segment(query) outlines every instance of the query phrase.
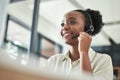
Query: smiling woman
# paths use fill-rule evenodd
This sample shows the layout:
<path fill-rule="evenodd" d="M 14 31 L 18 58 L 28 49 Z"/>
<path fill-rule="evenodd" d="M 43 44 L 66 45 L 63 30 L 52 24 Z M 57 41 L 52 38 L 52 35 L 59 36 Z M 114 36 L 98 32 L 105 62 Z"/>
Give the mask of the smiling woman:
<path fill-rule="evenodd" d="M 120 65 L 120 57 L 119 59 L 120 53 L 120 40 L 119 33 L 120 27 L 119 23 L 120 17 L 118 17 L 120 13 L 119 5 L 120 1 L 120 0 L 110 0 L 90 1 L 86 2 L 85 0 L 78 1 L 80 0 L 1 0 L 0 4 L 0 11 L 1 9 L 0 16 L 0 45 L 5 43 L 5 47 L 7 52 L 8 51 L 10 56 L 14 59 L 19 60 L 20 63 L 28 65 L 26 64 L 30 61 L 28 61 L 29 56 L 27 55 L 30 53 L 29 49 L 31 43 L 35 44 L 35 48 L 34 46 L 32 46 L 31 51 L 35 52 L 35 56 L 39 56 L 41 65 L 40 66 L 44 65 L 44 61 L 49 57 L 50 57 L 47 62 L 46 66 L 50 64 L 49 69 L 50 67 L 52 71 L 57 71 L 58 67 L 60 67 L 60 71 L 62 71 L 71 75 L 72 71 L 77 72 L 85 71 L 91 74 L 100 78 L 108 79 L 112 79 L 112 62 L 113 60 L 113 64 L 116 70 Z M 38 35 L 31 37 L 31 34 L 32 20 L 36 27 L 37 26 L 38 26 L 34 32 Z M 36 10 L 38 15 L 39 16 L 35 19 L 40 19 L 37 21 L 33 20 L 35 17 L 35 15 L 33 19 L 33 12 L 36 8 L 33 7 L 38 6 L 40 10 Z M 78 8 L 82 9 L 87 7 L 92 8 L 97 10 L 98 9 L 102 12 L 103 16 L 98 12 L 100 11 L 88 10 L 80 10 L 79 9 Z M 61 19 L 59 19 L 64 13 L 66 13 L 63 17 L 62 22 L 57 22 Z M 33 1 L 40 1 L 40 6 L 34 4 L 35 2 Z M 105 25 L 101 32 L 101 29 L 103 25 L 102 18 L 104 19 Z M 99 54 L 98 52 L 102 53 L 106 53 L 111 55 L 109 56 L 105 54 Z M 119 71 L 117 74 L 115 71 L 116 77 L 119 77 Z M 90 48 L 91 46 L 96 51 L 94 51 Z M 67 47 L 63 44 L 66 44 L 70 47 Z M 59 54 L 57 53 L 61 52 L 64 54 Z M 5 3 L 6 1 L 10 1 L 10 5 L 9 2 Z M 7 24 L 6 22 L 5 15 L 7 19 Z M 60 25 L 58 29 L 58 24 L 62 24 Z M 10 19 L 6 16 L 9 15 Z M 67 11 L 72 9 L 71 11 L 67 12 Z M 77 8 L 78 10 L 72 10 Z M 30 43 L 30 40 L 34 41 Z M 111 60 L 110 56 L 111 56 L 112 60 L 111 62 Z M 8 9 L 6 10 L 7 5 Z M 17 25 L 12 25 L 12 24 L 16 24 Z M 33 59 L 32 57 L 32 61 L 34 61 Z M 108 78 L 108 74 L 110 77 Z M 100 34 L 96 34 L 99 33 L 100 31 Z M 98 3 L 100 4 L 95 4 Z"/>
<path fill-rule="evenodd" d="M 61 35 L 63 38 L 66 44 L 69 45 L 69 49 L 66 54 L 61 54 L 55 55 L 49 58 L 46 64 L 47 67 L 49 64 L 49 70 L 54 71 L 52 72 L 57 72 L 59 68 L 59 71 L 67 74 L 71 74 L 71 72 L 81 72 L 77 74 L 79 74 L 84 71 L 92 75 L 95 79 L 108 80 L 112 80 L 113 78 L 113 70 L 111 58 L 106 54 L 100 54 L 94 51 L 90 48 L 92 39 L 92 36 L 95 35 L 100 32 L 101 29 L 103 25 L 102 18 L 102 16 L 99 11 L 95 10 L 88 9 L 84 10 L 74 10 L 69 12 L 65 14 L 63 20 L 61 24 Z"/>

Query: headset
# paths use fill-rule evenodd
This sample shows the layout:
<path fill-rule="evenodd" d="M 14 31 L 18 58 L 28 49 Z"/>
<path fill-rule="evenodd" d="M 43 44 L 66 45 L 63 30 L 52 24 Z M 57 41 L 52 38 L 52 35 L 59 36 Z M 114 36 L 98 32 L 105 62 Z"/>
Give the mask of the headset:
<path fill-rule="evenodd" d="M 92 34 L 94 30 L 93 23 L 92 24 L 92 19 L 89 13 L 85 11 L 82 11 L 86 18 L 86 24 L 84 29 L 86 33 L 87 32 L 89 35 L 93 35 Z"/>
<path fill-rule="evenodd" d="M 83 13 L 84 17 L 85 15 L 86 20 L 86 24 L 84 30 L 86 32 L 90 35 L 92 35 L 93 31 L 94 31 L 94 27 L 92 21 L 91 15 L 85 10 L 73 10 L 75 11 Z"/>
<path fill-rule="evenodd" d="M 75 11 L 83 13 L 84 17 L 85 15 L 86 21 L 86 22 L 84 30 L 86 32 L 90 35 L 92 35 L 93 31 L 94 31 L 94 27 L 92 21 L 91 15 L 86 11 L 84 10 L 73 10 Z M 72 36 L 72 39 L 77 38 L 79 35 L 80 34 Z"/>

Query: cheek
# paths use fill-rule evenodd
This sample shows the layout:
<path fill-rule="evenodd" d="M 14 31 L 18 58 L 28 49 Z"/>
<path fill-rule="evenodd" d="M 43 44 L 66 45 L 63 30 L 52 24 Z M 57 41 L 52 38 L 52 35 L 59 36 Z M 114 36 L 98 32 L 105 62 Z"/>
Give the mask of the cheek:
<path fill-rule="evenodd" d="M 74 29 L 78 32 L 84 32 L 84 27 L 80 26 L 76 26 Z"/>

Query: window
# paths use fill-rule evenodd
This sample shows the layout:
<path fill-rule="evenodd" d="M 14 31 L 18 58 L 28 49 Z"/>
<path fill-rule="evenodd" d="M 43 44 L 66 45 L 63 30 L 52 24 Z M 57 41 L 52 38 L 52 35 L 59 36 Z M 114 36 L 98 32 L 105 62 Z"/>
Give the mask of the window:
<path fill-rule="evenodd" d="M 29 42 L 30 38 L 30 31 L 25 28 L 22 26 L 16 23 L 10 19 L 8 21 L 8 27 L 7 31 L 6 40 L 7 42 L 5 44 L 5 46 L 4 46 L 7 52 L 11 58 L 17 60 L 21 62 L 21 64 L 26 64 L 27 62 L 27 57 L 28 59 L 27 53 L 29 46 L 30 40 Z"/>
<path fill-rule="evenodd" d="M 14 42 L 16 44 L 27 48 L 29 46 L 30 40 L 29 42 L 30 38 L 30 31 L 26 29 L 22 26 L 18 24 L 11 20 L 10 19 L 8 23 L 8 27 L 7 38 L 6 36 L 7 40 Z"/>
<path fill-rule="evenodd" d="M 41 55 L 47 57 L 49 57 L 55 54 L 60 53 L 61 50 L 59 46 L 53 42 L 49 40 L 42 38 L 41 43 Z"/>

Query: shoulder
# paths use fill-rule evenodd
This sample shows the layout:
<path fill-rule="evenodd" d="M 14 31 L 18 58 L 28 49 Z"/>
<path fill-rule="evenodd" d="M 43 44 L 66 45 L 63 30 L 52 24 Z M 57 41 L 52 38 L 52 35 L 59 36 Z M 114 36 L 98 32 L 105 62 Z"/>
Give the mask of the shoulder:
<path fill-rule="evenodd" d="M 107 61 L 111 61 L 111 57 L 107 54 L 103 53 L 99 53 L 95 51 L 92 49 L 90 49 L 89 52 L 90 61 L 94 63 L 102 62 Z"/>
<path fill-rule="evenodd" d="M 104 66 L 107 65 L 105 66 L 112 65 L 112 61 L 110 56 L 107 54 L 99 53 L 95 53 L 95 57 L 93 61 L 94 65 L 102 66 L 103 64 Z"/>
<path fill-rule="evenodd" d="M 101 60 L 105 60 L 103 61 L 107 60 L 107 61 L 111 60 L 111 58 L 108 54 L 102 53 L 96 53 L 96 58 Z"/>
<path fill-rule="evenodd" d="M 95 53 L 95 57 L 92 63 L 92 66 L 94 74 L 96 78 L 104 78 L 106 80 L 112 80 L 113 78 L 113 69 L 111 57 L 107 54 L 99 53 Z"/>

